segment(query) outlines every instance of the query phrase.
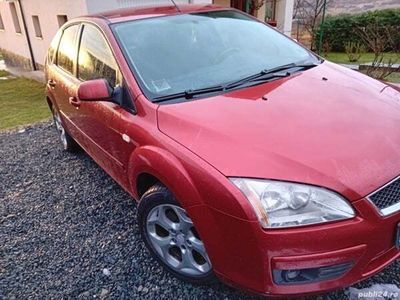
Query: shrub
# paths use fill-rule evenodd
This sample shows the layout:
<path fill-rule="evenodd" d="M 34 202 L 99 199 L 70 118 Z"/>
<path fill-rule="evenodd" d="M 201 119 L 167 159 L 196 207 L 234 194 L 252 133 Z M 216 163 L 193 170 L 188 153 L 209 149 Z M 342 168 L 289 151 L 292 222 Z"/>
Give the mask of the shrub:
<path fill-rule="evenodd" d="M 333 51 L 338 51 L 342 52 L 345 51 L 345 45 L 349 43 L 362 43 L 363 41 L 355 34 L 354 29 L 359 28 L 366 27 L 372 24 L 378 24 L 383 30 L 388 27 L 395 29 L 396 34 L 393 38 L 398 49 L 400 45 L 400 9 L 387 9 L 383 10 L 380 10 L 353 15 L 345 14 L 334 16 L 328 16 L 325 21 L 325 23 L 320 26 L 316 34 L 318 40 L 321 33 L 321 26 L 323 26 L 323 40 L 328 42 Z"/>
<path fill-rule="evenodd" d="M 364 45 L 362 43 L 358 42 L 347 42 L 345 45 L 345 51 L 349 59 L 349 62 L 357 62 L 366 51 L 366 49 Z"/>

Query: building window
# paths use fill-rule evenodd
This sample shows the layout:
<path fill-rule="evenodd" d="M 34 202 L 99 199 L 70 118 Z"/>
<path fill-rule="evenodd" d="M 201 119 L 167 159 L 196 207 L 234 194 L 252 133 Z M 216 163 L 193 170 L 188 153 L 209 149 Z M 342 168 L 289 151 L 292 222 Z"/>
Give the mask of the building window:
<path fill-rule="evenodd" d="M 67 15 L 57 15 L 57 19 L 59 27 L 60 27 L 65 24 L 68 20 L 68 19 Z"/>
<path fill-rule="evenodd" d="M 39 17 L 37 15 L 33 15 L 32 18 L 35 34 L 36 37 L 41 38 L 43 37 L 40 24 Z"/>
<path fill-rule="evenodd" d="M 10 2 L 9 5 L 15 30 L 16 33 L 22 33 L 20 24 L 17 12 L 16 7 L 14 2 Z"/>
<path fill-rule="evenodd" d="M 270 0 L 265 2 L 265 21 L 268 22 L 276 21 L 276 14 L 277 0 Z"/>
<path fill-rule="evenodd" d="M 0 30 L 4 30 L 4 28 L 5 30 L 4 25 L 1 14 L 0 15 Z"/>

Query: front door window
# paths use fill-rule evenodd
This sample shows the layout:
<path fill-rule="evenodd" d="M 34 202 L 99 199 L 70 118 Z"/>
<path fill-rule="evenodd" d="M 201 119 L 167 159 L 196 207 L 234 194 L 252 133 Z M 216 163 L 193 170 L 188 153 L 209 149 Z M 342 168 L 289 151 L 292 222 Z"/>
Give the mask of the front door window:
<path fill-rule="evenodd" d="M 95 27 L 88 25 L 84 25 L 80 46 L 78 61 L 78 78 L 84 81 L 96 79 L 106 79 L 109 83 L 111 87 L 115 87 L 117 84 L 117 65 L 114 59 L 112 52 L 102 34 Z"/>

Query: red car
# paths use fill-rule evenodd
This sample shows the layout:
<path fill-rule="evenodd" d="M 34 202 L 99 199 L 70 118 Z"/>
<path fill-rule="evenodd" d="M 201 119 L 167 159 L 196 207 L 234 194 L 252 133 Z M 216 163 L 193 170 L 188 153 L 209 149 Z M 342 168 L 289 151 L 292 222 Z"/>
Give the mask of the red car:
<path fill-rule="evenodd" d="M 50 48 L 45 69 L 47 78 L 47 97 L 64 149 L 70 151 L 82 148 L 138 202 L 138 222 L 144 240 L 150 252 L 166 269 L 181 279 L 198 283 L 208 283 L 218 277 L 226 283 L 265 295 L 296 295 L 323 292 L 347 286 L 369 277 L 400 257 L 400 93 L 398 88 L 323 60 L 273 28 L 239 11 L 208 5 L 182 5 L 120 10 L 71 20 L 60 29 Z"/>

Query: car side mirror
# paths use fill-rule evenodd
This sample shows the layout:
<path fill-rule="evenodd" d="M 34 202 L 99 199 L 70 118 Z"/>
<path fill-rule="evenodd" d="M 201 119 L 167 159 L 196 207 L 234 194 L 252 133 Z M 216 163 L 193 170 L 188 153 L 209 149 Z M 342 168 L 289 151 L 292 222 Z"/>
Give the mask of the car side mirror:
<path fill-rule="evenodd" d="M 94 79 L 96 80 L 91 80 L 83 82 L 79 85 L 77 95 L 80 101 L 100 101 L 117 102 L 113 98 L 113 89 L 110 85 L 107 80 L 103 79 Z"/>

